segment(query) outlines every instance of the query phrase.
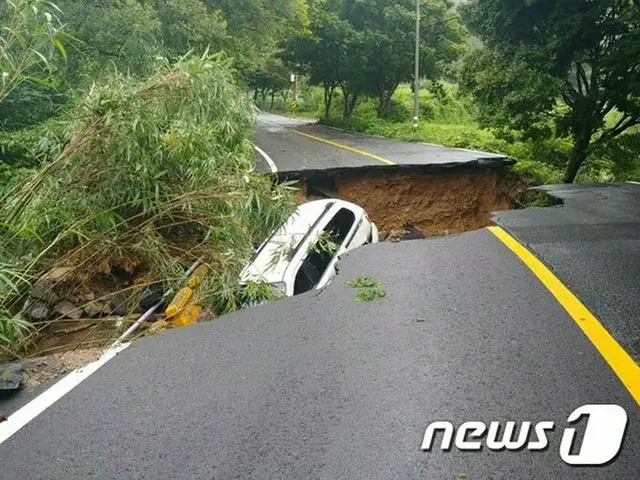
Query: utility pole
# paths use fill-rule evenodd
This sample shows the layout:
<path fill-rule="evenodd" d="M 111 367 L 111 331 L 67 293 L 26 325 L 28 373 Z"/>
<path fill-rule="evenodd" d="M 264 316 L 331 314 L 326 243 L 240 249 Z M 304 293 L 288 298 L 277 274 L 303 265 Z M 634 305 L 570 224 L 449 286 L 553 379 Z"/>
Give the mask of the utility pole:
<path fill-rule="evenodd" d="M 419 122 L 419 98 L 420 76 L 420 54 L 419 50 L 420 46 L 420 22 L 421 18 L 420 7 L 420 0 L 416 0 L 416 20 L 415 65 L 414 102 L 414 109 L 413 128 L 417 130 Z"/>
<path fill-rule="evenodd" d="M 294 100 L 297 101 L 298 99 L 298 75 L 296 74 L 292 74 L 293 92 Z"/>

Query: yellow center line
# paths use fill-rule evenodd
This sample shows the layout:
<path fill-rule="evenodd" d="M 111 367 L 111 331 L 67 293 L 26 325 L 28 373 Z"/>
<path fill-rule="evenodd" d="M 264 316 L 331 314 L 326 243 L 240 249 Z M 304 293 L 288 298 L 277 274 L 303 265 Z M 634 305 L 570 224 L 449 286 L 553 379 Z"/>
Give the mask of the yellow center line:
<path fill-rule="evenodd" d="M 605 328 L 578 298 L 537 258 L 526 248 L 500 227 L 489 227 L 489 231 L 493 234 L 513 252 L 534 274 L 551 293 L 567 312 L 600 353 L 630 393 L 638 405 L 640 405 L 640 367 L 616 341 Z"/>
<path fill-rule="evenodd" d="M 354 153 L 379 161 L 385 164 L 393 166 L 397 165 L 397 164 L 389 160 L 371 153 L 367 152 L 351 147 L 338 143 L 319 137 L 305 133 L 295 130 L 290 130 L 297 134 L 311 139 L 320 142 Z"/>

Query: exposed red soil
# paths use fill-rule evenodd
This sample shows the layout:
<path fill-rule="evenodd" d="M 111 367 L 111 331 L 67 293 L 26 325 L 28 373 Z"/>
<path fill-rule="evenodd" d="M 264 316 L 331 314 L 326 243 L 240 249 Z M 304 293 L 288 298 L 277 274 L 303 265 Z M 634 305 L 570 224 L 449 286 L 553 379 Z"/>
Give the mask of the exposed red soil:
<path fill-rule="evenodd" d="M 405 225 L 411 225 L 427 237 L 447 235 L 478 229 L 489 225 L 491 212 L 512 209 L 520 188 L 513 178 L 504 173 L 493 171 L 479 172 L 446 172 L 423 174 L 394 173 L 387 175 L 352 177 L 339 177 L 335 179 L 335 186 L 339 197 L 362 206 L 384 235 L 391 238 L 402 237 Z M 303 197 L 307 191 L 306 185 L 298 195 Z"/>
<path fill-rule="evenodd" d="M 508 210 L 514 207 L 514 181 L 503 174 L 494 172 L 483 172 L 461 173 L 445 172 L 425 175 L 397 174 L 373 177 L 347 178 L 337 178 L 336 185 L 340 198 L 357 204 L 363 207 L 382 232 L 391 232 L 403 229 L 404 225 L 410 224 L 427 236 L 436 236 L 459 233 L 485 227 L 489 224 L 491 212 L 498 210 Z"/>

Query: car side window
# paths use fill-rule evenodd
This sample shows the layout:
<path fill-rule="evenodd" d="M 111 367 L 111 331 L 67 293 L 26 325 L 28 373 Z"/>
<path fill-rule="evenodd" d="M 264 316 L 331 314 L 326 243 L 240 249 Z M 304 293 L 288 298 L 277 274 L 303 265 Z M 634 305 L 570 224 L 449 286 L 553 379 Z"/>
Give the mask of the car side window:
<path fill-rule="evenodd" d="M 334 257 L 337 251 L 331 252 L 321 249 L 310 249 L 296 276 L 294 288 L 294 294 L 297 295 L 311 290 L 317 286 Z M 340 209 L 324 228 L 322 233 L 334 244 L 339 248 L 348 237 L 350 232 L 354 225 L 356 220 L 355 214 L 351 210 L 345 209 Z"/>

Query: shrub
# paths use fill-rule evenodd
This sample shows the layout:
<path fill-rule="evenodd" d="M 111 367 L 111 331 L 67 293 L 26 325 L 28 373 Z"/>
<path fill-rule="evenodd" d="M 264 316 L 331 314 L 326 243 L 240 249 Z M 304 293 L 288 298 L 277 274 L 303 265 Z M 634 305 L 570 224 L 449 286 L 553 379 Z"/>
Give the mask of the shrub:
<path fill-rule="evenodd" d="M 252 125 L 252 107 L 236 86 L 229 61 L 221 55 L 208 55 L 201 58 L 189 57 L 173 65 L 162 59 L 149 79 L 139 80 L 120 75 L 95 85 L 75 102 L 65 119 L 66 133 L 64 150 L 54 159 L 44 163 L 40 171 L 20 188 L 5 196 L 0 207 L 0 231 L 6 263 L 31 278 L 54 264 L 73 266 L 78 275 L 92 276 L 99 272 L 108 273 L 115 267 L 144 272 L 149 283 L 175 287 L 184 268 L 199 258 L 211 266 L 211 280 L 200 294 L 216 312 L 222 313 L 239 307 L 238 275 L 251 254 L 253 244 L 262 240 L 292 212 L 294 204 L 289 186 L 273 186 L 270 179 L 253 173 L 253 152 L 249 137 Z M 0 305 L 12 309 L 6 294 Z"/>

